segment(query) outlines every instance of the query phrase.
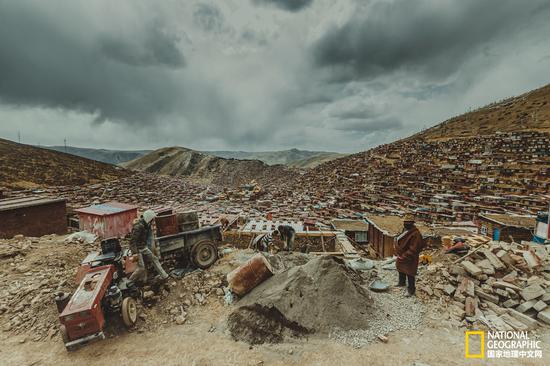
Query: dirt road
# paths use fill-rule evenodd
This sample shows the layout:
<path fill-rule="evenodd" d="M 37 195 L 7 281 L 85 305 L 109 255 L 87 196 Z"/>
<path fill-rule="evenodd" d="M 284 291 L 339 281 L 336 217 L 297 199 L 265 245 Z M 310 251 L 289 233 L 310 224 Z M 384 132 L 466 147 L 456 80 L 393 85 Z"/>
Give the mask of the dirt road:
<path fill-rule="evenodd" d="M 496 360 L 492 363 L 485 360 L 466 360 L 464 356 L 464 331 L 445 328 L 436 316 L 428 316 L 422 331 L 401 331 L 390 334 L 388 343 L 376 342 L 360 349 L 355 349 L 322 337 L 294 340 L 280 344 L 263 345 L 251 347 L 247 343 L 233 341 L 225 330 L 224 320 L 229 310 L 219 305 L 212 305 L 190 316 L 190 321 L 180 326 L 174 325 L 155 332 L 139 333 L 129 333 L 89 345 L 75 352 L 67 353 L 60 339 L 55 338 L 45 342 L 22 341 L 22 337 L 9 338 L 4 332 L 0 341 L 0 364 L 5 365 L 136 365 L 136 361 L 141 365 L 194 365 L 198 366 L 217 365 L 411 365 L 415 363 L 433 365 L 546 365 L 550 356 L 550 332 L 546 329 L 541 336 L 543 347 L 543 360 Z"/>

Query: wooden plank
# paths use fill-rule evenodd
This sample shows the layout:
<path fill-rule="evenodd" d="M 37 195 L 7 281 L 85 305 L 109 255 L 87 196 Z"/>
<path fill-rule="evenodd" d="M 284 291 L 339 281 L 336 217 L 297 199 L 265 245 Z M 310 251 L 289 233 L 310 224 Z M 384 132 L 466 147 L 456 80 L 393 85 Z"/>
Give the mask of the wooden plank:
<path fill-rule="evenodd" d="M 480 246 L 478 247 L 472 251 L 454 261 L 452 264 L 455 264 L 463 260 L 472 255 L 484 247 Z"/>

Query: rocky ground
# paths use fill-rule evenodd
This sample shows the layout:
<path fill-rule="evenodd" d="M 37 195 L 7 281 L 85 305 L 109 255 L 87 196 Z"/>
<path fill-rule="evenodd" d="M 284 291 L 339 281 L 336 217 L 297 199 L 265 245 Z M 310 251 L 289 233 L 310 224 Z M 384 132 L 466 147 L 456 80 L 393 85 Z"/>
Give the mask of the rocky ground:
<path fill-rule="evenodd" d="M 443 306 L 436 306 L 436 301 L 421 290 L 418 298 L 405 298 L 401 289 L 392 286 L 386 291 L 378 293 L 371 292 L 373 309 L 367 329 L 351 330 L 334 329 L 328 334 L 309 334 L 305 337 L 287 338 L 276 344 L 251 345 L 245 342 L 232 340 L 226 319 L 239 305 L 239 300 L 228 306 L 224 301 L 225 275 L 251 257 L 253 253 L 248 250 L 223 250 L 224 256 L 211 268 L 205 271 L 198 270 L 187 274 L 181 279 L 171 279 L 159 293 L 146 293 L 135 328 L 126 330 L 114 320 L 107 330 L 109 339 L 89 345 L 71 353 L 66 353 L 57 330 L 58 322 L 52 295 L 59 290 L 69 291 L 75 288 L 73 280 L 77 264 L 96 245 L 66 241 L 62 236 L 46 236 L 41 238 L 18 238 L 0 241 L 0 357 L 5 365 L 67 365 L 115 363 L 121 365 L 134 363 L 127 355 L 138 357 L 143 364 L 190 365 L 332 365 L 347 364 L 372 364 L 409 365 L 464 364 L 464 331 L 468 324 L 465 319 L 459 320 Z M 393 262 L 366 261 L 375 267 L 358 273 L 367 288 L 375 278 L 393 286 L 397 276 Z M 440 261 L 420 269 L 420 286 L 425 286 L 436 278 L 429 269 L 448 260 L 443 256 Z M 550 352 L 550 334 L 543 324 L 535 334 L 543 343 L 543 352 Z M 540 360 L 523 360 L 525 365 L 545 364 Z M 502 361 L 498 364 L 519 364 Z"/>

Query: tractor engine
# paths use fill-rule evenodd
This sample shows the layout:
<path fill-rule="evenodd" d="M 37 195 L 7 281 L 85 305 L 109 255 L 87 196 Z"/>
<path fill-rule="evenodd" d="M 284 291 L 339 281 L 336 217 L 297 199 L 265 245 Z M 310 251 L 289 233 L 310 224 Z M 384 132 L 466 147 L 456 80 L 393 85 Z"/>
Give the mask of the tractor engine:
<path fill-rule="evenodd" d="M 118 311 L 121 307 L 123 299 L 123 295 L 121 290 L 117 285 L 113 285 L 109 287 L 105 295 L 103 303 L 105 310 L 110 312 L 114 312 Z"/>

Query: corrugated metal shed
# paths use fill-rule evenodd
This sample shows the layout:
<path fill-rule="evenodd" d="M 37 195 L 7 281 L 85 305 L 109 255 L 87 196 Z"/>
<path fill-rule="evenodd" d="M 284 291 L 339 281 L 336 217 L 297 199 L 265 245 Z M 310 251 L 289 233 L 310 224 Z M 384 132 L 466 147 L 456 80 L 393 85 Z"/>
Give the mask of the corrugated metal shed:
<path fill-rule="evenodd" d="M 49 234 L 65 234 L 67 230 L 66 203 L 66 199 L 56 198 L 49 198 L 41 196 L 31 196 L 29 197 L 8 198 L 0 200 L 0 238 L 10 238 L 16 235 L 21 234 L 27 236 L 37 237 Z"/>
<path fill-rule="evenodd" d="M 134 205 L 130 205 L 117 202 L 109 202 L 75 210 L 79 217 L 79 224 L 80 230 L 85 230 L 94 234 L 101 238 L 125 237 L 131 231 L 133 222 L 137 217 L 137 211 L 138 207 Z"/>

